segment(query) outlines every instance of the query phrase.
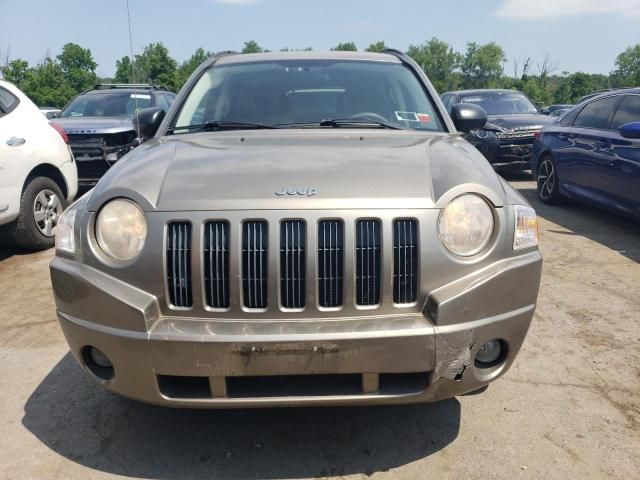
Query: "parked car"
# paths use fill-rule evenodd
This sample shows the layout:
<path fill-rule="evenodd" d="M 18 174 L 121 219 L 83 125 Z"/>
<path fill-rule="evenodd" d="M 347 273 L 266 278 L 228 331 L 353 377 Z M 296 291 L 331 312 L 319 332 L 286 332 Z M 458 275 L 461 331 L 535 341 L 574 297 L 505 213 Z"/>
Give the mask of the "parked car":
<path fill-rule="evenodd" d="M 48 119 L 50 120 L 55 118 L 60 115 L 61 110 L 59 109 L 60 108 L 43 106 L 44 107 L 39 107 L 40 112 Z"/>
<path fill-rule="evenodd" d="M 573 107 L 575 105 L 569 104 L 554 104 L 542 109 L 541 112 L 546 115 L 557 116 L 557 114 L 553 115 L 556 111 L 560 110 L 564 110 L 565 111 Z"/>
<path fill-rule="evenodd" d="M 60 127 L 48 121 L 26 95 L 11 83 L 0 80 L 0 237 L 21 248 L 40 249 L 52 247 L 59 219 L 66 204 L 73 199 L 77 191 L 77 172 L 73 156 L 66 142 L 66 135 Z"/>
<path fill-rule="evenodd" d="M 452 110 L 453 106 L 460 103 L 477 105 L 485 109 L 488 115 L 488 122 L 483 128 L 472 131 L 465 138 L 473 145 L 480 150 L 495 169 L 508 169 L 519 170 L 527 168 L 535 133 L 545 125 L 554 120 L 540 112 L 534 103 L 524 93 L 514 90 L 497 90 L 482 89 L 448 92 L 442 95 L 442 99 L 448 111 Z"/>
<path fill-rule="evenodd" d="M 214 56 L 198 68 L 187 82 L 167 115 L 158 107 L 139 112 L 137 125 L 148 141 L 113 166 L 94 189 L 64 214 L 50 271 L 60 323 L 75 359 L 96 382 L 125 396 L 162 405 L 196 407 L 222 407 L 404 403 L 438 400 L 478 389 L 507 372 L 522 344 L 535 309 L 541 269 L 535 212 L 458 133 L 483 127 L 487 114 L 475 104 L 456 104 L 448 115 L 424 73 L 411 59 L 396 50 L 384 53 L 346 52 L 296 52 Z"/>
<path fill-rule="evenodd" d="M 539 197 L 543 202 L 553 204 L 565 197 L 573 198 L 629 215 L 640 220 L 640 88 L 607 92 L 591 99 L 568 113 L 557 122 L 546 126 L 540 133 L 535 143 L 531 160 L 531 168 L 536 174 Z"/>
<path fill-rule="evenodd" d="M 79 185 L 84 189 L 92 188 L 106 171 L 123 156 L 139 144 L 138 135 L 133 127 L 132 118 L 134 113 L 148 107 L 159 107 L 167 112 L 176 95 L 161 87 L 144 84 L 102 84 L 75 97 L 62 111 L 55 122 L 65 129 L 78 165 Z"/>
<path fill-rule="evenodd" d="M 619 90 L 623 90 L 636 88 L 638 87 L 624 87 L 620 88 L 610 88 L 597 90 L 590 93 L 581 97 L 576 104 L 580 104 L 584 102 L 597 96 L 599 96 L 605 93 L 611 92 Z"/>

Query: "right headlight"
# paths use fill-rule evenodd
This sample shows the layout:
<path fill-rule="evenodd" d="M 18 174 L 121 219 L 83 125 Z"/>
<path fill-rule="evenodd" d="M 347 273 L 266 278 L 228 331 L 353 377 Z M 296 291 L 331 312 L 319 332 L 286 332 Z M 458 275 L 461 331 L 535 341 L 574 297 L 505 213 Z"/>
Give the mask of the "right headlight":
<path fill-rule="evenodd" d="M 111 201 L 102 207 L 97 217 L 95 227 L 96 239 L 99 247 L 107 256 L 118 261 L 125 262 L 134 259 L 142 250 L 147 234 L 147 226 L 143 211 L 136 203 L 127 199 L 120 198 Z"/>
<path fill-rule="evenodd" d="M 451 201 L 440 213 L 438 224 L 438 234 L 445 247 L 454 254 L 461 256 L 469 256 L 479 253 L 489 242 L 492 236 L 494 228 L 494 217 L 492 207 L 481 196 L 474 194 L 464 194 Z"/>

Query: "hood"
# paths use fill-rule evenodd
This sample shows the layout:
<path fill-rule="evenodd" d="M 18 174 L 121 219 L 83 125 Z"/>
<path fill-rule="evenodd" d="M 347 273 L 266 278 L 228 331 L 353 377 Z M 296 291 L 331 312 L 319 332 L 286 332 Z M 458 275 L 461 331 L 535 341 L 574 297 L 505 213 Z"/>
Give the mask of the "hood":
<path fill-rule="evenodd" d="M 67 134 L 108 134 L 134 130 L 133 124 L 131 119 L 126 117 L 67 117 L 63 118 L 57 118 L 52 121 L 61 126 Z"/>
<path fill-rule="evenodd" d="M 489 115 L 487 119 L 487 124 L 484 128 L 498 127 L 494 129 L 501 131 L 507 131 L 515 129 L 541 127 L 554 121 L 551 117 L 541 114 L 517 114 L 513 115 Z"/>
<path fill-rule="evenodd" d="M 456 134 L 418 134 L 412 131 L 332 130 L 278 130 L 204 133 L 172 136 L 151 140 L 124 157 L 99 182 L 91 199 L 90 210 L 98 209 L 104 201 L 117 196 L 129 197 L 139 202 L 145 210 L 169 211 L 286 209 L 290 210 L 364 208 L 433 208 L 441 196 L 462 183 L 484 194 L 497 205 L 503 205 L 505 192 L 495 173 L 479 152 Z"/>

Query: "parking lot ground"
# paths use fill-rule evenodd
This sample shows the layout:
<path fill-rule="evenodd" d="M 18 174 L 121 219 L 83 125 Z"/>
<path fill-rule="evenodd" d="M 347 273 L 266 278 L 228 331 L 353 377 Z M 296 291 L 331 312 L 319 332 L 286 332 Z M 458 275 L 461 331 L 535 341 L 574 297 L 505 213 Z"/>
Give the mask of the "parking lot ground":
<path fill-rule="evenodd" d="M 527 340 L 512 370 L 481 394 L 466 396 L 434 404 L 399 407 L 285 409 L 220 411 L 175 410 L 144 405 L 109 394 L 86 378 L 69 354 L 55 317 L 48 270 L 53 251 L 29 254 L 0 250 L 0 478 L 112 478 L 116 476 L 140 478 L 218 478 L 223 479 L 332 477 L 417 479 L 436 478 L 551 478 L 640 478 L 640 225 L 576 204 L 549 208 L 536 202 L 534 184 L 523 177 L 514 177 L 513 184 L 535 205 L 541 218 L 541 248 L 545 261 L 538 309 Z"/>

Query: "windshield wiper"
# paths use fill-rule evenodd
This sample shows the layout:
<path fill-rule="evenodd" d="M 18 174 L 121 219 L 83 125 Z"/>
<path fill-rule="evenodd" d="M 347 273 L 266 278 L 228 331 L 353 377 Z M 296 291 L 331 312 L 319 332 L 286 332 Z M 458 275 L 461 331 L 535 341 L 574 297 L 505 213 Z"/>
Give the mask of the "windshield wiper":
<path fill-rule="evenodd" d="M 360 126 L 364 125 L 399 130 L 403 129 L 402 127 L 381 121 L 365 117 L 351 117 L 353 118 L 335 119 L 324 119 L 319 124 L 320 126 L 338 128 L 344 126 Z"/>
<path fill-rule="evenodd" d="M 204 123 L 185 126 L 177 126 L 168 128 L 166 132 L 170 133 L 181 130 L 196 131 L 205 131 L 209 132 L 213 131 L 230 130 L 259 129 L 272 129 L 279 128 L 276 126 L 257 123 L 253 123 L 222 120 L 218 120 L 216 121 L 209 121 Z"/>
<path fill-rule="evenodd" d="M 280 123 L 273 125 L 279 128 L 306 128 L 329 127 L 335 128 L 344 127 L 377 128 L 385 128 L 397 130 L 403 130 L 403 128 L 399 126 L 384 122 L 364 117 L 356 117 L 352 118 L 324 119 L 319 122 Z"/>

